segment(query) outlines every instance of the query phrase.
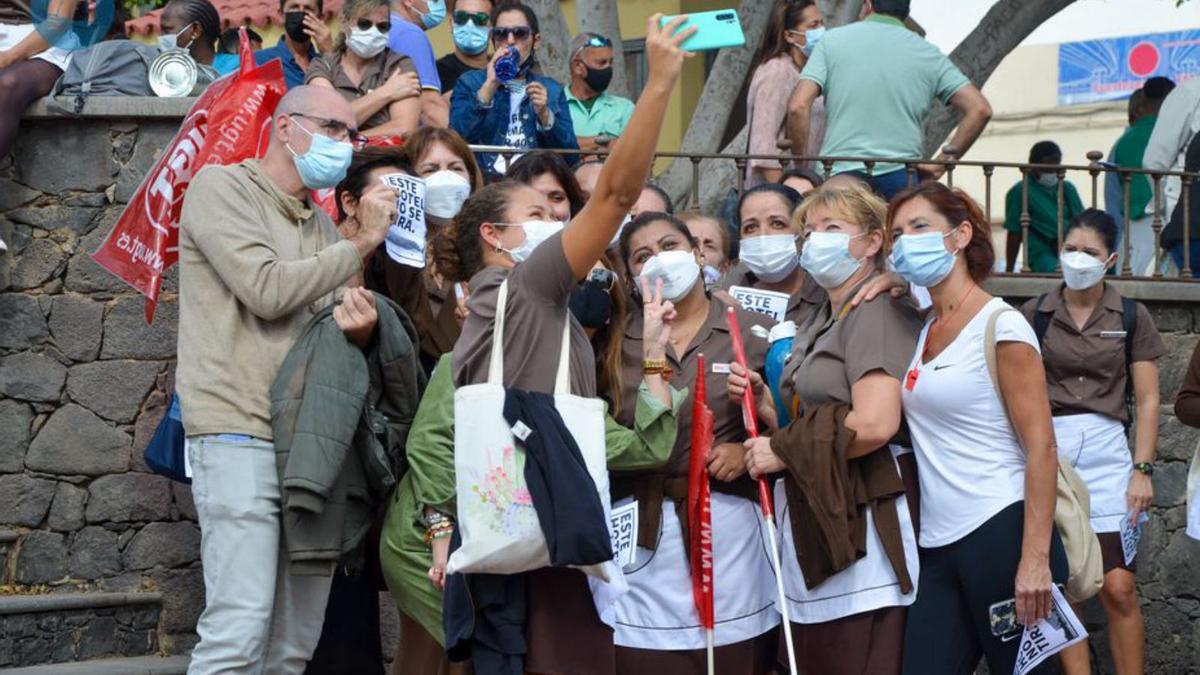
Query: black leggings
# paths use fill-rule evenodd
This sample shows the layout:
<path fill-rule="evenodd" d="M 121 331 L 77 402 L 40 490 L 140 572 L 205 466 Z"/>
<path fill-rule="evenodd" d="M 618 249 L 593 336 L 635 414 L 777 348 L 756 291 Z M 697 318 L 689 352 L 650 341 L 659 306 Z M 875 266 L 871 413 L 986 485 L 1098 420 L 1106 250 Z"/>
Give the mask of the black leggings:
<path fill-rule="evenodd" d="M 21 115 L 30 104 L 49 93 L 62 72 L 57 66 L 41 59 L 28 59 L 0 69 L 0 159 L 11 151 L 17 136 Z"/>
<path fill-rule="evenodd" d="M 992 635 L 989 614 L 990 605 L 1014 598 L 1014 583 L 1021 552 L 1024 506 L 1023 501 L 1010 505 L 965 537 L 947 546 L 920 549 L 920 571 L 917 598 L 909 610 L 904 643 L 903 675 L 971 675 L 982 656 L 986 657 L 991 674 L 1007 674 L 1013 672 L 1020 640 L 1020 631 L 1003 639 Z M 1050 567 L 1054 583 L 1065 583 L 1068 573 L 1066 554 L 1057 530 L 1052 528 Z M 1047 659 L 1034 673 L 1058 673 L 1057 658 Z"/>

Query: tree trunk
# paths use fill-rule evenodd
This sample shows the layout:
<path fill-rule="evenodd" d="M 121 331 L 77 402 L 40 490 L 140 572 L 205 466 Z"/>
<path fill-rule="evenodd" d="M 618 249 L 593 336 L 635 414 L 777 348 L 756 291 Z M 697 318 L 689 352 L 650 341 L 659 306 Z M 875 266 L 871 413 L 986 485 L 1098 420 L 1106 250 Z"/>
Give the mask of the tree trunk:
<path fill-rule="evenodd" d="M 605 36 L 613 42 L 613 77 L 607 91 L 618 96 L 629 97 L 629 93 L 618 14 L 617 0 L 578 0 L 576 4 L 577 20 L 579 32 L 593 32 Z"/>
<path fill-rule="evenodd" d="M 831 28 L 848 24 L 856 20 L 863 4 L 863 0 L 818 0 L 818 5 L 822 12 L 826 26 Z"/>
<path fill-rule="evenodd" d="M 978 25 L 950 54 L 950 58 L 975 85 L 981 88 L 1002 60 L 1038 27 L 1076 0 L 1040 0 L 1036 3 L 1025 0 L 999 0 L 988 12 Z M 962 116 L 952 106 L 935 106 L 926 117 L 924 125 L 924 148 L 927 155 L 934 156 Z"/>
<path fill-rule="evenodd" d="M 773 5 L 772 0 L 741 0 L 739 14 L 746 40 L 746 48 L 720 50 L 706 82 L 681 145 L 681 151 L 691 153 L 712 153 L 717 151 L 732 109 L 731 101 L 738 93 L 751 67 L 751 62 L 760 43 Z M 691 185 L 691 161 L 676 159 L 658 181 L 676 203 L 684 203 Z M 745 152 L 746 145 L 744 139 L 740 146 L 732 143 L 728 147 L 730 152 Z"/>
<path fill-rule="evenodd" d="M 567 62 L 569 55 L 570 32 L 559 0 L 525 0 L 527 4 L 534 10 L 538 18 L 541 34 L 541 43 L 538 49 L 538 60 L 544 74 L 568 86 L 570 82 L 569 66 Z"/>

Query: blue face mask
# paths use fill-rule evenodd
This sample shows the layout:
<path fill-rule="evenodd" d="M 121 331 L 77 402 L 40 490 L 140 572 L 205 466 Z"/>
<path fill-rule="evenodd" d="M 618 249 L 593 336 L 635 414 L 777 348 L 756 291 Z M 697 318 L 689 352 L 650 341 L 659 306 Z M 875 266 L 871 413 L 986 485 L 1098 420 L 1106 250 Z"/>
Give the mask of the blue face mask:
<path fill-rule="evenodd" d="M 805 30 L 806 43 L 802 48 L 803 53 L 807 56 L 811 56 L 816 47 L 826 32 L 826 28 L 822 26 L 817 28 Z"/>
<path fill-rule="evenodd" d="M 453 40 L 457 48 L 466 54 L 473 56 L 483 53 L 487 49 L 490 32 L 488 28 L 476 26 L 471 20 L 462 25 L 454 25 L 452 29 Z"/>
<path fill-rule="evenodd" d="M 890 260 L 896 272 L 909 283 L 924 287 L 934 286 L 943 281 L 953 268 L 956 254 L 947 250 L 944 241 L 951 233 L 928 232 L 930 233 L 904 235 L 897 238 Z"/>
<path fill-rule="evenodd" d="M 853 257 L 849 250 L 849 244 L 852 239 L 862 235 L 851 236 L 843 233 L 823 232 L 813 232 L 807 236 L 803 246 L 800 264 L 821 287 L 828 289 L 836 288 L 847 281 L 861 266 L 861 262 Z"/>
<path fill-rule="evenodd" d="M 307 152 L 298 155 L 288 144 L 288 149 L 292 154 L 293 160 L 303 184 L 310 189 L 323 189 L 335 187 L 345 177 L 353 155 L 353 148 L 350 143 L 336 141 L 322 134 L 314 134 L 295 122 L 293 126 L 300 128 L 311 138 L 310 146 Z"/>
<path fill-rule="evenodd" d="M 446 0 L 427 0 L 428 9 L 428 13 L 421 15 L 421 20 L 424 28 L 429 29 L 433 28 L 441 24 L 445 20 L 447 13 Z"/>

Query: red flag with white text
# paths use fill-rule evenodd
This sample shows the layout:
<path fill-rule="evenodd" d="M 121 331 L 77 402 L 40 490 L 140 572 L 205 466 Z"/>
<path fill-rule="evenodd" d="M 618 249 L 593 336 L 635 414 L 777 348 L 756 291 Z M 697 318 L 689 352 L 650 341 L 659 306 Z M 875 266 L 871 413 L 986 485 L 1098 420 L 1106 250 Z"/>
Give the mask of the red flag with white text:
<path fill-rule="evenodd" d="M 693 403 L 688 483 L 689 553 L 694 600 L 703 627 L 711 631 L 714 626 L 714 587 L 710 488 L 707 466 L 708 455 L 713 445 L 713 414 L 706 404 L 705 368 L 703 355 L 698 355 L 697 372 Z"/>
<path fill-rule="evenodd" d="M 187 186 L 200 168 L 208 164 L 228 164 L 263 155 L 270 135 L 270 125 L 275 107 L 286 90 L 281 64 L 277 59 L 256 68 L 246 31 L 241 29 L 240 70 L 211 83 L 194 103 L 176 135 L 144 179 L 122 213 L 112 232 L 92 257 L 95 262 L 131 285 L 146 297 L 146 321 L 152 322 L 163 275 L 178 259 L 178 232 L 180 211 Z"/>

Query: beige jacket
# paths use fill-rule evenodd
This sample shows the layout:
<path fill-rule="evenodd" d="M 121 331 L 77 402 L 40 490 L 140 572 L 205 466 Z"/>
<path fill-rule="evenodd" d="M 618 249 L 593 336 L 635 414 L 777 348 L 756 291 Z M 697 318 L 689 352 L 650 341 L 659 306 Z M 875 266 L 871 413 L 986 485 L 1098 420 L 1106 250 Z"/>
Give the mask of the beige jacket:
<path fill-rule="evenodd" d="M 197 174 L 186 193 L 180 220 L 180 288 L 176 386 L 187 436 L 233 432 L 271 440 L 269 388 L 283 359 L 313 314 L 334 299 L 331 294 L 362 268 L 355 246 L 341 238 L 327 214 L 279 190 L 254 159 L 235 165 L 206 167 Z"/>

